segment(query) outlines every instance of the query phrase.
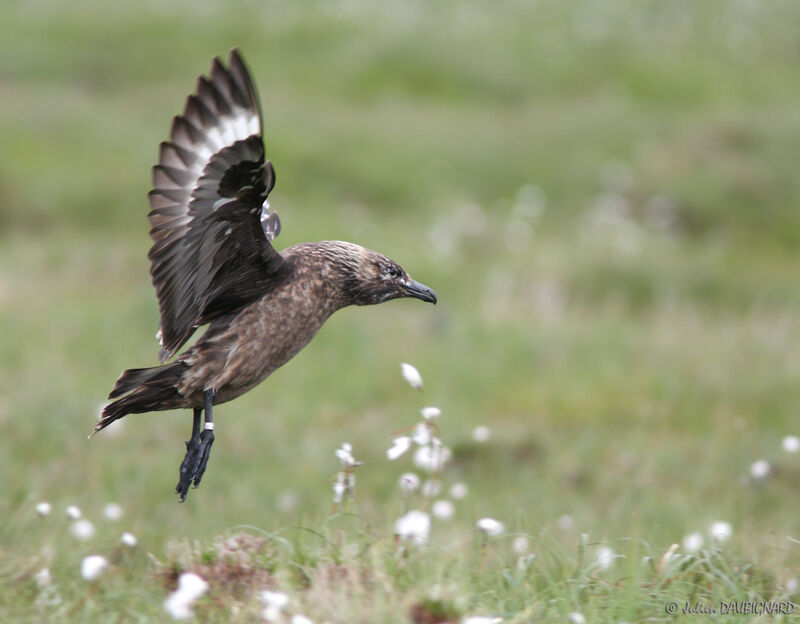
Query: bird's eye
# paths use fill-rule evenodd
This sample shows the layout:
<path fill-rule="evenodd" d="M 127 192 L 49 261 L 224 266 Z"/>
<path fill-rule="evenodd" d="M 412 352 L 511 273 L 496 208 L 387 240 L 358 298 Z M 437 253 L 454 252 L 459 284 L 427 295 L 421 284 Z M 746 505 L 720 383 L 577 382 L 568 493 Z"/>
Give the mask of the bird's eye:
<path fill-rule="evenodd" d="M 402 274 L 399 268 L 394 266 L 390 266 L 388 269 L 388 274 L 393 278 L 397 278 L 401 276 Z"/>

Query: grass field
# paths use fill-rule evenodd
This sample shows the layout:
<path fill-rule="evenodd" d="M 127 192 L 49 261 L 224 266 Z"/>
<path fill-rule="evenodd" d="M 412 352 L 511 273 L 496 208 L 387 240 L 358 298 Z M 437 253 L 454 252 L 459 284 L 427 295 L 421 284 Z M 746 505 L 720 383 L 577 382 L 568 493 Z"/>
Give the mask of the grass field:
<path fill-rule="evenodd" d="M 717 608 L 717 619 L 751 621 L 753 614 L 722 615 L 720 602 L 798 600 L 800 454 L 784 450 L 785 436 L 800 435 L 799 177 L 800 7 L 792 2 L 579 0 L 424 2 L 141 2 L 122 8 L 106 1 L 5 3 L 0 28 L 0 470 L 0 619 L 4 622 L 167 622 L 163 604 L 181 571 L 196 571 L 210 586 L 193 607 L 198 622 L 257 622 L 262 590 L 282 591 L 291 598 L 283 618 L 302 613 L 317 623 L 457 622 L 472 615 L 502 618 L 505 622 L 627 622 L 676 620 L 687 602 Z M 439 306 L 404 301 L 337 312 L 308 348 L 258 388 L 217 411 L 217 437 L 206 478 L 181 506 L 172 491 L 191 422 L 188 412 L 138 414 L 87 442 L 100 405 L 122 369 L 156 364 L 157 305 L 148 274 L 147 193 L 158 144 L 211 57 L 239 45 L 261 89 L 266 146 L 279 180 L 270 200 L 284 222 L 278 248 L 305 240 L 346 239 L 386 253 L 439 293 Z M 438 428 L 453 457 L 441 469 L 441 493 L 404 499 L 397 480 L 409 470 L 428 478 L 407 456 L 389 462 L 385 452 L 428 404 L 442 408 Z M 435 518 L 424 546 L 395 539 L 395 523 L 404 511 L 451 499 L 453 518 Z M 360 462 L 355 499 L 331 512 L 337 448 L 347 441 Z M 107 557 L 111 567 L 93 583 L 81 578 L 81 560 L 92 553 Z M 80 541 L 64 510 L 75 504 L 94 525 L 94 536 Z M 400 362 L 416 364 L 426 383 L 420 394 L 400 376 Z M 503 522 L 503 533 L 488 538 L 475 529 L 483 516 Z M 717 541 L 707 532 L 714 521 L 729 523 L 732 536 Z M 108 502 L 120 503 L 125 515 L 114 522 L 103 517 Z M 123 530 L 139 538 L 133 549 L 118 544 Z M 50 501 L 53 513 L 38 518 L 36 503 Z M 450 489 L 465 483 L 467 496 L 452 500 Z M 489 427 L 488 441 L 473 439 L 478 426 Z M 50 584 L 34 578 L 46 566 Z"/>

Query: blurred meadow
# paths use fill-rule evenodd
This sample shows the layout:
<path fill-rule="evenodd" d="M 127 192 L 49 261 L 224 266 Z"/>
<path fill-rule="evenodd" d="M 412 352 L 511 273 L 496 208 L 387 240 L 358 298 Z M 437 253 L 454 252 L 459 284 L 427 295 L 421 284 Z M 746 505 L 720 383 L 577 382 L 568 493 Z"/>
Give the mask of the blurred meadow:
<path fill-rule="evenodd" d="M 0 621 L 164 622 L 163 602 L 181 571 L 195 571 L 209 582 L 208 593 L 193 605 L 198 622 L 250 622 L 262 612 L 256 593 L 267 588 L 290 595 L 289 613 L 303 613 L 316 622 L 441 622 L 482 615 L 517 622 L 668 620 L 666 601 L 792 600 L 800 577 L 797 440 L 800 397 L 800 177 L 797 173 L 800 130 L 800 5 L 789 1 L 521 0 L 439 2 L 191 0 L 128 3 L 38 0 L 4 3 L 0 31 L 0 470 Z M 338 312 L 301 354 L 252 392 L 216 410 L 217 436 L 204 483 L 179 505 L 173 491 L 192 420 L 188 411 L 137 415 L 87 441 L 104 398 L 123 368 L 156 365 L 158 310 L 148 271 L 147 193 L 158 147 L 201 72 L 239 45 L 260 90 L 266 148 L 278 175 L 270 201 L 284 222 L 277 248 L 308 240 L 343 239 L 386 253 L 440 295 L 437 307 L 410 300 Z M 404 499 L 397 480 L 405 471 L 428 477 L 407 455 L 389 462 L 386 451 L 426 404 L 442 408 L 437 423 L 452 456 L 441 470 L 441 493 Z M 395 522 L 408 508 L 429 511 L 431 499 L 452 501 L 453 518 L 434 517 L 427 546 L 396 541 Z M 331 515 L 333 481 L 341 465 L 333 452 L 347 441 L 359 461 L 355 499 Z M 108 558 L 112 567 L 93 583 L 80 577 L 81 560 L 92 553 Z M 76 504 L 95 527 L 82 541 L 64 510 Z M 400 362 L 413 362 L 426 382 L 420 394 L 400 376 Z M 504 523 L 502 535 L 485 538 L 474 527 L 485 516 Z M 134 550 L 117 544 L 123 530 L 139 538 Z M 123 506 L 121 520 L 103 517 L 108 502 Z M 37 518 L 36 503 L 51 502 L 52 514 Z M 49 585 L 33 578 L 45 566 L 53 576 Z M 465 483 L 467 495 L 453 500 L 450 488 Z"/>

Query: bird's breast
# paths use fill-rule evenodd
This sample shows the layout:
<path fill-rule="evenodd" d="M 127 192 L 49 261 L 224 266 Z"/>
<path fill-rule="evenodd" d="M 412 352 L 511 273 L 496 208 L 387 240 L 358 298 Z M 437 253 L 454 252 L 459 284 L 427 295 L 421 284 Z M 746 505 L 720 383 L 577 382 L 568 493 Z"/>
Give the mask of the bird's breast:
<path fill-rule="evenodd" d="M 274 291 L 248 306 L 230 321 L 230 327 L 216 336 L 216 351 L 224 354 L 224 362 L 219 371 L 210 382 L 217 392 L 217 403 L 228 401 L 252 389 L 306 346 L 335 309 L 326 298 L 307 281 L 301 280 Z"/>

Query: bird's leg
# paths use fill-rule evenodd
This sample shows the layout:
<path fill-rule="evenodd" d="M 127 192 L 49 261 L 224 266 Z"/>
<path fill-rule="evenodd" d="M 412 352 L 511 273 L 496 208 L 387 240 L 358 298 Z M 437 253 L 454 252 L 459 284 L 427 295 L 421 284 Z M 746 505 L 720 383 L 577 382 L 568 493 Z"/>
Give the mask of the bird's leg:
<path fill-rule="evenodd" d="M 181 496 L 181 503 L 185 499 L 192 477 L 192 470 L 200 445 L 201 423 L 201 415 L 204 408 L 196 407 L 193 413 L 193 422 L 192 435 L 190 440 L 186 442 L 186 454 L 180 466 L 180 478 L 179 483 L 176 487 L 176 492 Z"/>
<path fill-rule="evenodd" d="M 194 481 L 194 487 L 198 486 L 206 467 L 211 447 L 214 440 L 212 408 L 212 404 L 215 394 L 214 390 L 206 390 L 204 394 L 204 408 L 194 408 L 193 430 L 191 440 L 186 442 L 187 451 L 180 468 L 180 479 L 176 489 L 183 503 L 185 499 L 190 485 Z M 200 415 L 205 410 L 204 426 L 201 430 Z"/>
<path fill-rule="evenodd" d="M 206 468 L 210 453 L 210 449 L 213 444 L 215 436 L 212 409 L 212 405 L 215 394 L 215 390 L 206 390 L 204 393 L 204 402 L 205 412 L 204 427 L 200 437 L 201 441 L 200 450 L 200 455 L 193 479 L 195 488 L 198 487 Z"/>

